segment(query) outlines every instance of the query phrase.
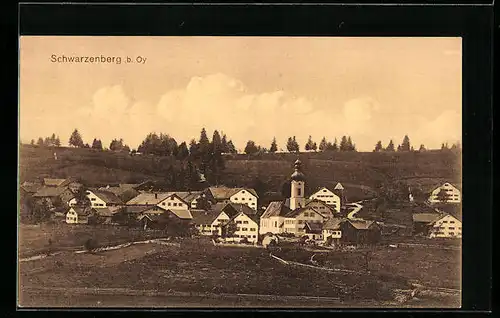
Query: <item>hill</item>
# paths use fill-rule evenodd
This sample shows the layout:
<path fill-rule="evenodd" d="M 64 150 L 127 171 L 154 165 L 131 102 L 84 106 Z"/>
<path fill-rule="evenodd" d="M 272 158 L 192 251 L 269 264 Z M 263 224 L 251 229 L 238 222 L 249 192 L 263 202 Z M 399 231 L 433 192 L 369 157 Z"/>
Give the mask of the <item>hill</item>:
<path fill-rule="evenodd" d="M 351 201 L 376 196 L 378 192 L 396 185 L 410 185 L 414 188 L 424 188 L 431 184 L 437 184 L 446 180 L 452 182 L 460 182 L 461 170 L 460 156 L 448 151 L 428 151 L 423 153 L 414 152 L 410 153 L 332 152 L 313 152 L 296 154 L 288 153 L 264 154 L 252 156 L 241 154 L 226 156 L 226 167 L 221 181 L 228 186 L 254 186 L 257 179 L 263 188 L 262 191 L 280 192 L 293 170 L 293 162 L 299 157 L 303 163 L 303 170 L 307 177 L 306 187 L 309 192 L 320 186 L 333 186 L 340 181 L 346 188 L 346 195 Z M 128 183 L 140 182 L 147 179 L 163 181 L 169 166 L 178 167 L 183 163 L 172 158 L 149 155 L 140 155 L 132 156 L 126 153 L 60 147 L 56 148 L 42 148 L 23 144 L 20 148 L 19 167 L 19 178 L 21 183 L 45 177 L 75 177 L 89 185 L 100 185 L 119 182 Z M 54 151 L 57 155 L 57 160 L 54 159 Z"/>

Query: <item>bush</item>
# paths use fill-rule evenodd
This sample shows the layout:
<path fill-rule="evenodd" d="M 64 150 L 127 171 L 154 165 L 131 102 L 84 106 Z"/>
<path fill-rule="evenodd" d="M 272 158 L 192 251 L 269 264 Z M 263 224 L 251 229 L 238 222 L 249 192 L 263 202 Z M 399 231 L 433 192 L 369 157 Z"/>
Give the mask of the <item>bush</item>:
<path fill-rule="evenodd" d="M 85 250 L 89 252 L 93 252 L 97 247 L 97 243 L 94 239 L 90 238 L 89 239 L 85 241 L 84 246 Z"/>

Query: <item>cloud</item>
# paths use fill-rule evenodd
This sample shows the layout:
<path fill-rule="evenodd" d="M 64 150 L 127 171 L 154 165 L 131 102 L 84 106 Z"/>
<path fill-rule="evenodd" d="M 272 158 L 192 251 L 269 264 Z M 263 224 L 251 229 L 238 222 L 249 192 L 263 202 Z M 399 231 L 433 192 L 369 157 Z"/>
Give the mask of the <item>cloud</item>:
<path fill-rule="evenodd" d="M 85 141 L 91 143 L 93 138 L 100 138 L 106 146 L 114 138 L 121 138 L 133 148 L 137 147 L 149 132 L 168 133 L 179 141 L 188 141 L 193 138 L 197 139 L 203 126 L 210 136 L 215 129 L 225 133 L 241 151 L 249 139 L 264 147 L 269 147 L 273 137 L 276 137 L 279 148 L 286 149 L 286 141 L 289 136 L 296 136 L 302 150 L 309 134 L 318 144 L 324 135 L 329 141 L 347 135 L 352 137 L 359 150 L 370 151 L 378 139 L 385 143 L 392 137 L 396 143 L 406 134 L 410 135 L 411 143 L 423 143 L 428 147 L 439 147 L 442 141 L 451 140 L 456 141 L 461 133 L 461 114 L 450 111 L 444 112 L 432 120 L 410 114 L 395 114 L 387 115 L 382 104 L 372 97 L 364 96 L 351 99 L 336 107 L 321 108 L 305 96 L 293 96 L 289 93 L 281 90 L 264 92 L 253 92 L 240 81 L 229 76 L 220 73 L 201 77 L 192 77 L 184 88 L 168 91 L 158 97 L 157 102 L 134 101 L 120 85 L 104 87 L 95 92 L 90 104 L 77 110 L 68 121 L 67 126 L 78 127 L 81 131 Z"/>

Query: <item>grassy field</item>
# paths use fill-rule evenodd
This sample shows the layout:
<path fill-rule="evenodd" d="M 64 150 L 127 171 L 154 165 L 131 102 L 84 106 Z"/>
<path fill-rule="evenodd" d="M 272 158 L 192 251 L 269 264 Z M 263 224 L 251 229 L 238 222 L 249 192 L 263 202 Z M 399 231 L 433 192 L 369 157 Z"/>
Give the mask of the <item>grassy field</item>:
<path fill-rule="evenodd" d="M 54 251 L 76 248 L 82 248 L 88 239 L 92 239 L 96 241 L 99 246 L 110 244 L 118 244 L 127 242 L 144 240 L 152 238 L 164 237 L 163 231 L 144 231 L 140 229 L 117 226 L 104 226 L 74 225 L 62 223 L 50 224 L 46 224 L 32 225 L 20 224 L 18 228 L 18 249 L 20 257 L 25 257 L 45 252 L 49 247 L 48 240 L 52 241 L 51 249 Z"/>
<path fill-rule="evenodd" d="M 21 304 L 23 297 L 23 290 L 37 287 L 72 290 L 76 288 L 103 289 L 110 288 L 140 290 L 153 290 L 166 293 L 172 292 L 226 294 L 249 294 L 291 296 L 310 296 L 331 297 L 350 302 L 358 300 L 361 307 L 364 303 L 362 299 L 380 304 L 392 300 L 392 289 L 409 289 L 408 279 L 430 280 L 438 275 L 444 275 L 452 280 L 453 263 L 445 264 L 444 260 L 449 256 L 441 256 L 423 251 L 412 253 L 381 250 L 375 252 L 370 264 L 372 273 L 365 273 L 360 270 L 355 274 L 328 272 L 305 268 L 286 266 L 271 258 L 266 249 L 248 248 L 215 247 L 206 239 L 197 240 L 187 239 L 180 241 L 181 247 L 155 245 L 151 244 L 135 245 L 121 249 L 91 254 L 71 254 L 67 252 L 40 260 L 20 263 Z M 359 261 L 354 254 L 350 257 L 340 257 L 346 262 L 345 267 L 352 267 Z M 333 254 L 322 262 L 338 260 L 339 256 Z M 411 265 L 415 268 L 411 271 L 405 270 L 401 273 L 402 269 Z M 394 259 L 387 267 L 383 267 L 387 259 Z M 441 271 L 427 264 L 442 266 Z M 386 272 L 398 273 L 396 275 L 381 275 Z M 415 275 L 420 270 L 425 277 Z"/>

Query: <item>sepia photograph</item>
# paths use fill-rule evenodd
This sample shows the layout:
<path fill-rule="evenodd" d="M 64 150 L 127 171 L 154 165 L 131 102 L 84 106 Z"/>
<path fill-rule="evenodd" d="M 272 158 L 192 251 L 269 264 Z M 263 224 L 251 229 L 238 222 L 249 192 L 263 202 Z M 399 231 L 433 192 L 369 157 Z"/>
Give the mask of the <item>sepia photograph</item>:
<path fill-rule="evenodd" d="M 462 37 L 317 37 L 217 36 L 19 36 L 19 128 L 17 280 L 17 303 L 20 308 L 356 308 L 462 308 Z"/>

